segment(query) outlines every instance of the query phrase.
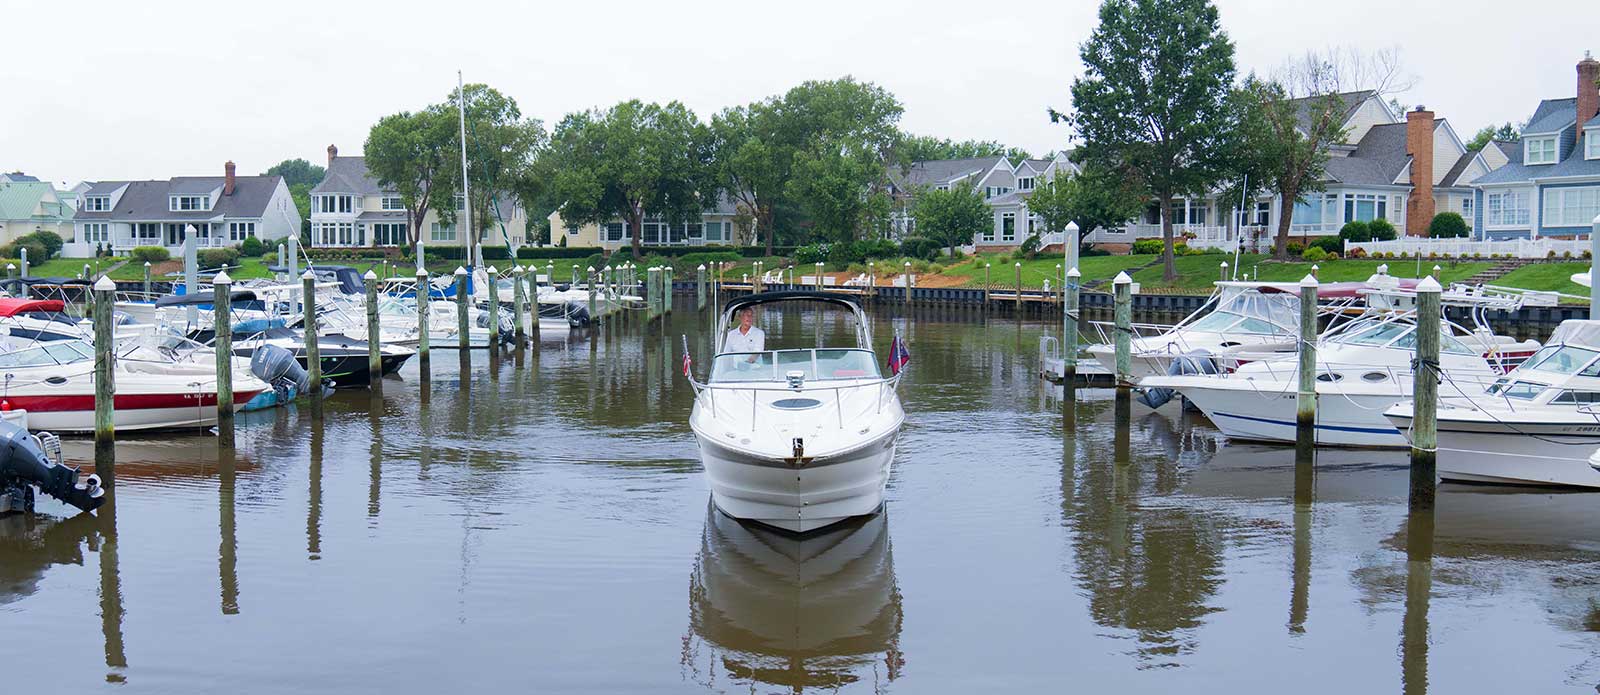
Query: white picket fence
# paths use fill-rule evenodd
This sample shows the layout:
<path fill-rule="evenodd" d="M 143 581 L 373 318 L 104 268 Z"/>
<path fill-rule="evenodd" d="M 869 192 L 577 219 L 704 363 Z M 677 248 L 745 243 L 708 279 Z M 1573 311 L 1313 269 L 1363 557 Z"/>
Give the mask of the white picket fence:
<path fill-rule="evenodd" d="M 1479 241 L 1460 239 L 1402 238 L 1391 241 L 1357 242 L 1344 241 L 1345 257 L 1359 248 L 1369 257 L 1379 254 L 1391 253 L 1397 256 L 1541 259 L 1546 258 L 1581 258 L 1591 247 L 1588 239 L 1573 240 L 1544 238 Z"/>

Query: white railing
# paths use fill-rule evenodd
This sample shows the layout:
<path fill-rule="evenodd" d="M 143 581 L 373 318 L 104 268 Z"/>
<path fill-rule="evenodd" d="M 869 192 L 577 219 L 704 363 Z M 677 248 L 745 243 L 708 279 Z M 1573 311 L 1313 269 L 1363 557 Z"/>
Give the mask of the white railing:
<path fill-rule="evenodd" d="M 1546 238 L 1481 241 L 1461 239 L 1401 238 L 1391 241 L 1357 242 L 1344 242 L 1345 256 L 1359 249 L 1369 256 L 1382 253 L 1391 253 L 1398 256 L 1541 259 L 1553 257 L 1581 259 L 1591 246 L 1588 239 L 1571 240 Z"/>

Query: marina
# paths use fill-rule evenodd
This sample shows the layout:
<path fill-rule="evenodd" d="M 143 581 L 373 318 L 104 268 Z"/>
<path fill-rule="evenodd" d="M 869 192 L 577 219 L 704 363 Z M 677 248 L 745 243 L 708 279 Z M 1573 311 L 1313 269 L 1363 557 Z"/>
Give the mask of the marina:
<path fill-rule="evenodd" d="M 36 514 L 0 518 L 1 609 L 10 624 L 46 644 L 79 644 L 96 657 L 28 685 L 37 692 L 197 690 L 229 678 L 240 692 L 519 686 L 539 690 L 947 692 L 1045 689 L 1069 680 L 1136 693 L 1184 687 L 1265 693 L 1294 678 L 1309 692 L 1458 692 L 1492 687 L 1588 693 L 1599 680 L 1596 595 L 1600 558 L 1589 493 L 1441 483 L 1430 510 L 1408 506 L 1409 466 L 1405 451 L 1318 449 L 1313 467 L 1297 467 L 1294 448 L 1236 442 L 1178 401 L 1118 418 L 1112 388 L 1065 389 L 1039 377 L 1038 341 L 1059 335 L 1060 321 L 862 301 L 880 364 L 898 335 L 914 355 L 895 386 L 907 414 L 878 511 L 801 535 L 731 518 L 716 507 L 689 420 L 697 390 L 683 375 L 685 346 L 697 359 L 690 373 L 708 379 L 718 317 L 738 294 L 686 291 L 668 305 L 654 301 L 555 340 L 433 355 L 427 378 L 410 359 L 373 390 L 358 387 L 235 416 L 235 446 L 204 430 L 118 434 L 111 501 L 88 516 L 41 495 Z M 768 350 L 847 344 L 857 333 L 850 323 L 808 305 L 761 311 Z M 94 442 L 67 436 L 62 459 L 93 472 Z M 223 657 L 195 659 L 200 646 Z"/>

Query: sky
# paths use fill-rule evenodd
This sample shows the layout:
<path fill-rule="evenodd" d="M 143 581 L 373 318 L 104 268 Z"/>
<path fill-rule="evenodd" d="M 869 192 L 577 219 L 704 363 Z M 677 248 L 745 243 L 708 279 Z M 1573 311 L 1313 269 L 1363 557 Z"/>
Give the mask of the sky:
<path fill-rule="evenodd" d="M 1068 146 L 1071 132 L 1047 118 L 1047 109 L 1070 110 L 1069 84 L 1083 71 L 1076 53 L 1096 23 L 1097 2 L 1086 0 L 1017 1 L 997 4 L 941 1 L 678 2 L 357 2 L 149 3 L 85 1 L 71 3 L 0 0 L 0 23 L 7 25 L 7 64 L 0 77 L 8 103 L 0 111 L 0 170 L 27 172 L 48 180 L 161 179 L 184 175 L 219 175 L 230 158 L 242 174 L 258 174 L 283 159 L 299 157 L 324 164 L 329 143 L 357 155 L 372 123 L 384 115 L 444 101 L 455 86 L 457 70 L 516 99 L 524 114 L 553 125 L 566 113 L 629 99 L 684 102 L 704 120 L 723 108 L 779 94 L 802 81 L 850 75 L 888 88 L 905 106 L 901 127 L 918 135 L 1001 141 L 1039 154 Z M 1236 44 L 1240 72 L 1270 72 L 1309 49 L 1345 48 L 1368 52 L 1396 47 L 1416 84 L 1397 98 L 1404 104 L 1425 104 L 1467 139 L 1483 124 L 1524 121 L 1541 98 L 1571 97 L 1576 85 L 1574 66 L 1586 49 L 1600 52 L 1592 0 L 1523 0 L 1514 16 L 1568 18 L 1538 22 L 1507 18 L 1505 2 L 1356 0 L 1312 4 L 1274 0 L 1217 0 L 1224 28 Z"/>

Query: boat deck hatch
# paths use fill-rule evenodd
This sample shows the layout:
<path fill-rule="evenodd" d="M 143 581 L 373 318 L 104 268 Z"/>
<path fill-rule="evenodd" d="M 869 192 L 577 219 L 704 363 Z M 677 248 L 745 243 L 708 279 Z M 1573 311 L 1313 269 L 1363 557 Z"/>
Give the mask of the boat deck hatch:
<path fill-rule="evenodd" d="M 771 407 L 788 410 L 800 410 L 814 408 L 822 405 L 819 400 L 811 398 L 788 398 L 774 401 L 771 403 Z"/>

